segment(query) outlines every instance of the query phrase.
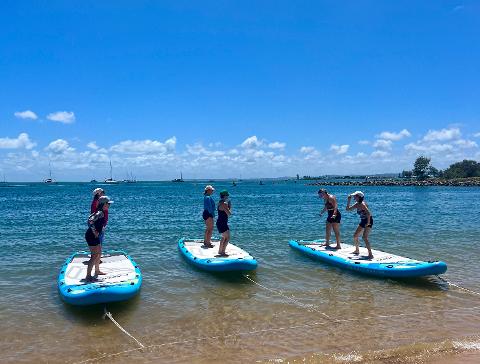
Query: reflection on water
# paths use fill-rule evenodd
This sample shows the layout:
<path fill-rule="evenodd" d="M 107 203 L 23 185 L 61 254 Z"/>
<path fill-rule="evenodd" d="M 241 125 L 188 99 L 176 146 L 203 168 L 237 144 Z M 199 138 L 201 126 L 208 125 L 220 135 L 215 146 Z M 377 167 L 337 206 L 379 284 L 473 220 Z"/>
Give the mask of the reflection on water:
<path fill-rule="evenodd" d="M 199 362 L 349 362 L 358 360 L 368 362 L 428 362 L 479 348 L 480 298 L 452 289 L 435 277 L 403 280 L 378 279 L 362 276 L 314 261 L 290 249 L 287 240 L 294 238 L 312 239 L 323 236 L 324 220 L 317 217 L 321 206 L 314 187 L 284 183 L 260 185 L 246 181 L 231 189 L 228 183 L 216 183 L 216 189 L 230 188 L 234 214 L 231 219 L 232 241 L 251 253 L 259 262 L 258 271 L 249 274 L 256 284 L 242 276 L 205 273 L 189 265 L 177 251 L 176 241 L 183 236 L 201 236 L 204 230 L 201 215 L 203 183 L 186 184 L 154 183 L 108 186 L 107 192 L 114 200 L 105 245 L 106 249 L 123 248 L 134 258 L 142 270 L 144 279 L 141 294 L 128 302 L 108 304 L 108 309 L 118 322 L 149 348 L 103 359 L 102 362 Z M 68 184 L 52 187 L 33 183 L 27 187 L 0 189 L 0 212 L 4 220 L 1 233 L 4 250 L 9 253 L 0 270 L 3 278 L 0 282 L 0 361 L 5 362 L 74 362 L 135 348 L 135 343 L 108 320 L 103 320 L 104 306 L 72 307 L 61 302 L 56 289 L 56 277 L 63 262 L 73 251 L 85 249 L 83 235 L 88 215 L 92 185 L 86 184 Z M 480 206 L 471 202 L 480 199 L 480 188 L 402 188 L 373 187 L 364 189 L 376 221 L 371 237 L 374 248 L 419 259 L 441 259 L 449 264 L 446 278 L 480 292 L 478 236 Z M 356 214 L 343 213 L 342 238 L 348 243 L 358 222 Z M 331 188 L 342 205 L 350 190 L 346 187 Z"/>

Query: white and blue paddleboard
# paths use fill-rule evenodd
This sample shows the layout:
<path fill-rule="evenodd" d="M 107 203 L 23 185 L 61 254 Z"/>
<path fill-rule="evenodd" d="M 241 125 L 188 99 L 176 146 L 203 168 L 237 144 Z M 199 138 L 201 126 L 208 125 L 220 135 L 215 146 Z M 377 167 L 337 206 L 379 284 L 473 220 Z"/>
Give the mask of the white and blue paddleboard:
<path fill-rule="evenodd" d="M 360 247 L 360 255 L 353 255 L 354 246 L 343 243 L 341 244 L 342 248 L 338 250 L 334 249 L 335 243 L 329 244 L 333 247 L 326 247 L 323 240 L 306 241 L 302 240 L 293 240 L 289 242 L 290 247 L 303 253 L 312 258 L 320 260 L 340 268 L 346 269 L 374 276 L 392 278 L 400 278 L 417 277 L 442 274 L 446 272 L 447 266 L 445 262 L 439 261 L 421 261 L 399 256 L 376 250 L 372 250 L 374 258 L 370 260 L 368 258 L 368 252 L 366 248 Z"/>
<path fill-rule="evenodd" d="M 88 305 L 111 302 L 122 301 L 129 299 L 139 292 L 142 282 L 142 276 L 139 268 L 132 258 L 122 251 L 104 251 L 101 258 L 100 270 L 106 274 L 97 277 L 97 280 L 92 282 L 85 282 L 87 267 L 90 256 L 89 252 L 82 251 L 75 253 L 67 259 L 61 269 L 58 279 L 58 287 L 60 295 L 65 302 L 74 305 Z"/>
<path fill-rule="evenodd" d="M 213 248 L 203 248 L 203 239 L 195 239 L 183 238 L 178 241 L 178 248 L 184 258 L 191 264 L 200 269 L 213 272 L 251 271 L 257 269 L 257 261 L 248 253 L 244 250 L 230 243 L 227 246 L 225 253 L 228 254 L 228 257 L 218 257 L 219 241 L 212 241 Z"/>

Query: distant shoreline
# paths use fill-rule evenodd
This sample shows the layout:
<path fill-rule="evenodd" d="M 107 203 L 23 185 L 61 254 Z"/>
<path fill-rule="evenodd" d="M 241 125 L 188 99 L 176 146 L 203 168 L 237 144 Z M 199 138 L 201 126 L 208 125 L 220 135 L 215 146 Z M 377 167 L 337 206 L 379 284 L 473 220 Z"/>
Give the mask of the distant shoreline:
<path fill-rule="evenodd" d="M 305 185 L 318 186 L 326 185 L 331 186 L 410 186 L 419 187 L 434 186 L 457 187 L 480 187 L 480 177 L 473 177 L 471 178 L 448 179 L 434 178 L 425 180 L 385 179 L 366 180 L 360 181 L 356 180 L 342 181 L 319 181 L 308 183 Z"/>

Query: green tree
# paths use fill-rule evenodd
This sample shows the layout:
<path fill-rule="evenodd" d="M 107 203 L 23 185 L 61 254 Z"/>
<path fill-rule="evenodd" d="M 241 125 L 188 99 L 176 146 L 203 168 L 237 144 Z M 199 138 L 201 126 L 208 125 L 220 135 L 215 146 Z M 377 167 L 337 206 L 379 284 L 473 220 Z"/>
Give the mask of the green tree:
<path fill-rule="evenodd" d="M 427 173 L 430 166 L 430 163 L 431 159 L 423 156 L 419 156 L 416 160 L 414 164 L 413 174 L 418 178 L 416 179 L 422 180 L 426 178 L 427 177 Z"/>
<path fill-rule="evenodd" d="M 480 163 L 473 160 L 463 160 L 462 162 L 458 162 L 451 165 L 444 172 L 444 176 L 449 179 L 456 178 L 480 177 Z"/>

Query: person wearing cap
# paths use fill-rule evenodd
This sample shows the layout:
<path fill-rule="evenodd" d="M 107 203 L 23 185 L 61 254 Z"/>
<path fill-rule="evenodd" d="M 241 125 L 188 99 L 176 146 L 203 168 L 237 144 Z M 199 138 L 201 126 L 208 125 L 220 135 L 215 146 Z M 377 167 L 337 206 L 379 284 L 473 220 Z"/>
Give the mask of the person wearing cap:
<path fill-rule="evenodd" d="M 92 214 L 96 212 L 97 211 L 98 199 L 102 196 L 104 195 L 104 190 L 101 188 L 97 188 L 92 191 L 93 196 L 93 199 L 91 203 L 91 208 L 90 213 Z"/>
<path fill-rule="evenodd" d="M 217 228 L 219 232 L 222 236 L 219 246 L 218 256 L 223 257 L 229 256 L 225 252 L 225 251 L 230 239 L 230 232 L 228 224 L 228 219 L 231 214 L 231 203 L 229 200 L 229 194 L 227 190 L 220 191 L 220 200 L 217 208 L 218 216 L 216 224 Z"/>
<path fill-rule="evenodd" d="M 206 227 L 205 230 L 203 248 L 213 248 L 213 245 L 211 243 L 211 239 L 213 232 L 213 222 L 215 215 L 215 208 L 216 204 L 212 196 L 215 190 L 212 185 L 207 185 L 204 190 L 204 203 L 203 218 Z"/>
<path fill-rule="evenodd" d="M 354 234 L 355 249 L 353 254 L 358 255 L 359 253 L 359 237 L 363 229 L 363 235 L 362 237 L 365 243 L 365 245 L 368 251 L 368 259 L 372 259 L 373 257 L 370 244 L 368 237 L 371 230 L 373 226 L 373 218 L 371 213 L 367 204 L 364 200 L 364 193 L 360 191 L 356 191 L 348 196 L 347 201 L 347 211 L 351 211 L 356 209 L 357 213 L 360 217 L 360 222 Z M 350 205 L 352 196 L 355 201 L 355 205 Z"/>
<path fill-rule="evenodd" d="M 340 230 L 341 214 L 339 210 L 336 198 L 333 194 L 329 194 L 326 189 L 320 189 L 318 192 L 319 197 L 324 199 L 324 207 L 320 214 L 321 217 L 326 210 L 328 214 L 326 221 L 326 229 L 325 246 L 330 248 L 330 241 L 331 231 L 333 228 L 336 240 L 336 244 L 335 249 L 341 249 L 341 237 Z"/>
<path fill-rule="evenodd" d="M 114 202 L 107 196 L 101 196 L 98 200 L 97 208 L 96 212 L 90 215 L 88 221 L 89 226 L 85 234 L 85 239 L 89 247 L 91 254 L 90 260 L 88 261 L 87 270 L 85 281 L 90 282 L 95 280 L 99 275 L 103 275 L 106 273 L 101 272 L 99 268 L 102 249 L 102 240 L 101 235 L 103 232 L 106 224 L 105 221 L 105 213 L 108 211 L 110 204 Z M 93 267 L 95 267 L 95 271 L 94 276 L 90 275 Z"/>

